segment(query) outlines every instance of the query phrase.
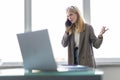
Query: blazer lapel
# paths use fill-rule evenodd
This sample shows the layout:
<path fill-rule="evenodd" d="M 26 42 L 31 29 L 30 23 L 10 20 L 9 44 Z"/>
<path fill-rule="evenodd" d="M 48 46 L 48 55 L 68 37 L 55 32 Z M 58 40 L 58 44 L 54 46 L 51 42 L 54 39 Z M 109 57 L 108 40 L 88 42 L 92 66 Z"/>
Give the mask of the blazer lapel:
<path fill-rule="evenodd" d="M 85 35 L 85 31 L 84 31 L 80 33 L 80 37 L 79 41 L 80 39 L 79 46 L 79 52 L 80 52 L 82 47 Z"/>

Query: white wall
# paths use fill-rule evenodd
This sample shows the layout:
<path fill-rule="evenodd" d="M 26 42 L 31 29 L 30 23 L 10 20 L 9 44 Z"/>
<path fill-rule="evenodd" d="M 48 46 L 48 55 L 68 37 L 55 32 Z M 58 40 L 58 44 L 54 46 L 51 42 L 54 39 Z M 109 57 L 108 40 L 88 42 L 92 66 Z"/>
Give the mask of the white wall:
<path fill-rule="evenodd" d="M 103 71 L 104 71 L 104 73 L 103 80 L 120 80 L 120 65 L 105 65 L 103 66 L 97 66 L 97 68 Z"/>

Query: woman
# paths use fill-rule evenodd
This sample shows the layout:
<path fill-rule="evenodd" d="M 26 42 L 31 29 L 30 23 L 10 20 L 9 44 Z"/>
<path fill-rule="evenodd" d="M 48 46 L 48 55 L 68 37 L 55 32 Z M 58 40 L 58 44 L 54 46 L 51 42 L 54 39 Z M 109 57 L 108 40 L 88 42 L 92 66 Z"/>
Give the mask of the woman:
<path fill-rule="evenodd" d="M 68 46 L 68 64 L 71 65 L 82 65 L 94 68 L 96 67 L 93 51 L 93 48 L 91 47 L 99 48 L 102 43 L 103 39 L 103 35 L 108 29 L 107 30 L 105 26 L 103 26 L 99 35 L 98 36 L 98 37 L 95 36 L 94 31 L 92 26 L 86 23 L 85 22 L 82 17 L 80 13 L 79 12 L 78 8 L 75 6 L 72 6 L 68 7 L 66 11 L 67 15 L 67 20 L 65 24 L 65 28 L 66 28 L 64 35 L 63 34 L 62 44 L 64 47 Z"/>

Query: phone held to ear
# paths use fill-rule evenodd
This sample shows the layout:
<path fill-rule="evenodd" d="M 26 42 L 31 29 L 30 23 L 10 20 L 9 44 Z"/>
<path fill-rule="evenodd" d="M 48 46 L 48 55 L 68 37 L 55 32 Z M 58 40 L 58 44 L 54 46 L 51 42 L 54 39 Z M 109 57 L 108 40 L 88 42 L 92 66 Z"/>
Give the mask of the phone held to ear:
<path fill-rule="evenodd" d="M 72 23 L 68 18 L 67 21 L 65 23 L 66 27 L 71 27 Z"/>

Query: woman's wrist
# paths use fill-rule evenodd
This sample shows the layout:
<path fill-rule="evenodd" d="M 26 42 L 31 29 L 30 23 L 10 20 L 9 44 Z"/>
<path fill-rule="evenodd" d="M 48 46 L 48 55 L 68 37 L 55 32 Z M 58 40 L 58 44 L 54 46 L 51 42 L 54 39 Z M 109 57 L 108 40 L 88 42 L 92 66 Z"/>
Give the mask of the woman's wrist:
<path fill-rule="evenodd" d="M 68 35 L 70 33 L 67 31 L 64 32 Z"/>
<path fill-rule="evenodd" d="M 99 39 L 103 38 L 103 36 L 104 35 L 100 34 L 98 36 Z"/>

